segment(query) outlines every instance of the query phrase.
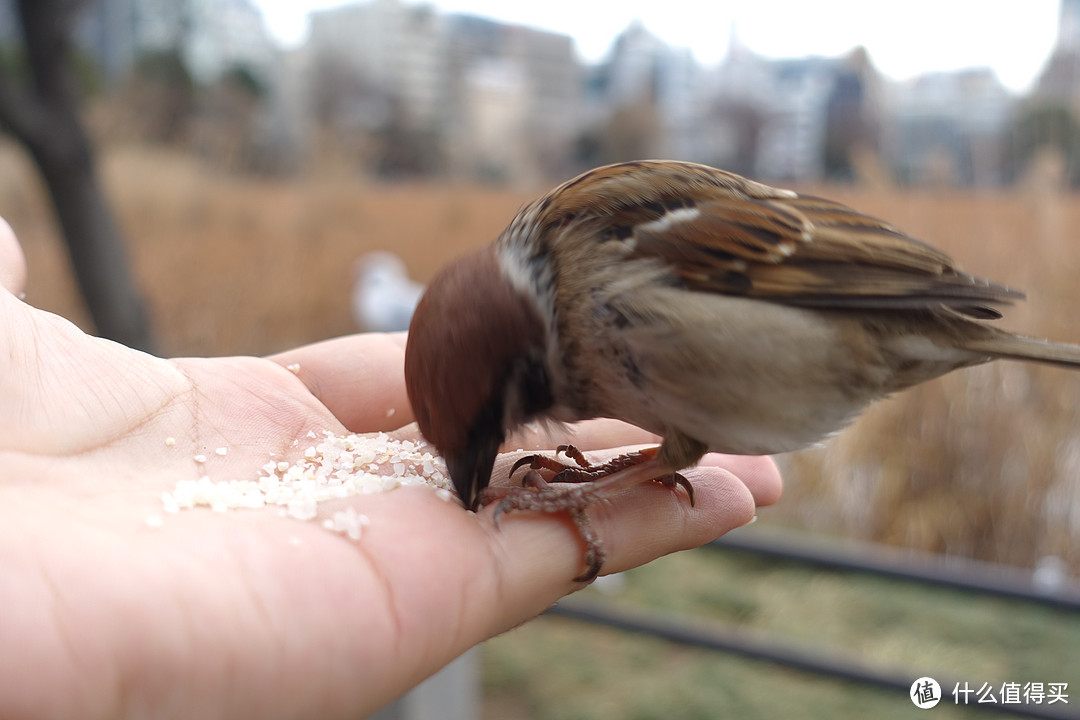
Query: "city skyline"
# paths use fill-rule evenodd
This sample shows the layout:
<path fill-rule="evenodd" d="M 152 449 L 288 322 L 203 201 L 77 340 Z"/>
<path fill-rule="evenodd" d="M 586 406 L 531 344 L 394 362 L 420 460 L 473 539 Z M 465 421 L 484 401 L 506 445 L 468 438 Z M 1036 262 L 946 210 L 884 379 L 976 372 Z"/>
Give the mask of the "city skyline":
<path fill-rule="evenodd" d="M 718 64 L 703 64 L 691 49 L 665 39 L 643 19 L 628 20 L 601 60 L 587 65 L 570 34 L 477 14 L 445 11 L 443 4 L 481 0 L 372 0 L 334 4 L 310 13 L 304 43 L 283 52 L 276 50 L 257 0 L 102 0 L 88 6 L 76 31 L 77 41 L 99 63 L 107 88 L 120 91 L 137 58 L 174 51 L 198 90 L 182 123 L 186 139 L 202 149 L 244 137 L 250 165 L 294 167 L 326 154 L 382 177 L 441 175 L 523 184 L 565 175 L 583 167 L 635 156 L 698 160 L 773 181 L 892 176 L 901 181 L 995 185 L 1014 180 L 1041 137 L 1056 107 L 1068 114 L 1080 113 L 1080 0 L 1061 0 L 1032 87 L 1021 94 L 1003 85 L 1000 72 L 987 64 L 925 72 L 897 83 L 868 42 L 846 52 L 773 58 L 727 27 L 733 47 Z M 261 87 L 238 121 L 227 121 L 221 83 L 238 71 Z M 176 138 L 176 119 L 166 115 L 158 131 Z M 1062 151 L 1073 157 L 1069 138 L 1052 135 Z M 350 147 L 349 159 L 330 147 Z M 238 136 L 236 122 L 248 124 Z"/>
<path fill-rule="evenodd" d="M 741 45 L 769 58 L 842 55 L 861 45 L 867 49 L 878 70 L 892 79 L 905 80 L 924 73 L 990 66 L 1005 86 L 1015 93 L 1028 91 L 1051 52 L 1057 32 L 1059 1 L 1051 0 L 997 6 L 988 14 L 983 3 L 967 0 L 945 3 L 922 0 L 893 5 L 835 0 L 822 0 L 813 4 L 775 0 L 734 6 L 718 3 L 703 10 L 701 4 L 683 0 L 670 0 L 665 3 L 595 1 L 587 4 L 557 0 L 545 3 L 507 3 L 496 0 L 435 0 L 426 3 L 442 12 L 471 14 L 570 35 L 583 62 L 595 63 L 607 56 L 616 37 L 636 19 L 671 46 L 689 48 L 700 63 L 715 64 L 726 56 L 733 25 Z M 312 10 L 352 4 L 338 0 L 253 0 L 263 13 L 271 36 L 286 47 L 300 45 L 306 35 L 306 14 Z"/>

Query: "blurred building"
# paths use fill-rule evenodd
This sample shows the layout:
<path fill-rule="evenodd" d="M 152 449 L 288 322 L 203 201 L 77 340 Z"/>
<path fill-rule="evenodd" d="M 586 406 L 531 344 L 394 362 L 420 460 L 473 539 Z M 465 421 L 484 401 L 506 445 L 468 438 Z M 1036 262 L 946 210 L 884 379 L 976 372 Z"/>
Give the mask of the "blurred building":
<path fill-rule="evenodd" d="M 1047 167 L 1057 165 L 1064 169 L 1064 175 L 1073 187 L 1080 186 L 1080 0 L 1060 0 L 1058 33 L 1050 56 L 1043 67 L 1029 96 L 1019 103 L 1009 142 L 1008 170 L 1011 179 L 1019 179 L 1042 166 Z"/>
<path fill-rule="evenodd" d="M 1075 109 L 1080 109 L 1080 0 L 1060 0 L 1058 33 L 1052 54 L 1041 72 L 1036 84 L 1033 95 L 1037 99 L 1060 102 Z"/>
<path fill-rule="evenodd" d="M 232 68 L 242 68 L 252 73 L 264 82 L 269 81 L 275 53 L 275 48 L 269 37 L 261 11 L 249 0 L 189 0 L 185 2 L 154 0 L 168 6 L 185 6 L 184 31 L 180 45 L 181 51 L 196 82 L 210 83 Z"/>
<path fill-rule="evenodd" d="M 1021 108 L 988 68 L 931 74 L 900 83 L 886 82 L 862 48 L 843 56 L 772 60 L 745 48 L 733 26 L 727 57 L 718 66 L 704 69 L 687 49 L 671 47 L 637 21 L 618 36 L 605 60 L 591 67 L 580 63 L 570 36 L 468 15 L 448 14 L 410 0 L 363 0 L 311 13 L 307 44 L 292 52 L 275 51 L 253 0 L 86 0 L 76 34 L 79 45 L 97 60 L 108 85 L 118 85 L 145 55 L 174 54 L 197 85 L 209 86 L 233 69 L 245 69 L 263 83 L 243 132 L 260 137 L 254 152 L 274 155 L 277 161 L 247 167 L 297 168 L 312 158 L 384 177 L 440 175 L 497 182 L 538 184 L 599 163 L 651 156 L 697 160 L 770 181 L 852 180 L 870 176 L 903 181 L 992 185 L 1012 178 L 1032 145 L 1044 141 L 1046 123 L 1063 125 L 1059 144 L 1070 165 L 1080 167 L 1080 126 L 1073 119 L 1080 110 L 1080 0 L 1062 0 L 1056 45 L 1028 101 Z M 0 42 L 16 39 L 14 0 L 0 0 Z M 221 101 L 209 112 L 210 97 L 197 87 L 200 116 L 218 120 L 239 103 Z M 1026 120 L 1033 128 L 1026 146 L 1015 127 Z M 1064 119 L 1035 112 L 1053 106 Z"/>
<path fill-rule="evenodd" d="M 391 94 L 399 102 L 402 121 L 417 127 L 429 127 L 437 122 L 445 80 L 445 31 L 443 18 L 428 6 L 407 4 L 399 0 L 372 0 L 371 2 L 349 4 L 310 13 L 310 36 L 305 50 L 314 60 L 311 70 L 316 73 L 325 70 L 328 64 L 338 64 L 341 69 L 355 74 L 356 80 L 374 93 Z"/>
<path fill-rule="evenodd" d="M 817 179 L 823 176 L 823 148 L 826 131 L 826 114 L 829 97 L 836 79 L 833 61 L 821 57 L 773 62 L 772 67 L 769 100 L 764 109 L 764 118 L 755 165 L 755 175 L 772 180 L 792 180 Z"/>
<path fill-rule="evenodd" d="M 746 175 L 755 175 L 760 145 L 774 91 L 773 67 L 769 61 L 753 52 L 740 41 L 737 30 L 733 27 L 728 43 L 728 51 L 724 62 L 704 75 L 700 103 L 704 112 L 698 150 L 700 161 Z"/>
<path fill-rule="evenodd" d="M 532 180 L 535 173 L 535 159 L 529 151 L 528 121 L 529 93 L 528 81 L 520 65 L 502 58 L 482 58 L 470 63 L 462 70 L 454 100 L 458 112 L 448 118 L 449 140 L 446 145 L 451 167 L 455 174 L 496 183 Z"/>
<path fill-rule="evenodd" d="M 399 0 L 370 0 L 311 13 L 311 33 L 302 55 L 311 88 L 319 88 L 331 71 L 340 76 L 333 86 L 328 85 L 320 92 L 337 96 L 336 124 L 366 129 L 371 139 L 369 163 L 384 175 L 414 167 L 426 171 L 436 167 L 453 175 L 504 182 L 527 182 L 566 170 L 571 145 L 580 125 L 581 70 L 568 36 L 466 15 L 441 15 L 428 6 L 412 5 Z M 399 139 L 438 157 L 434 160 L 400 158 L 385 162 L 396 134 L 405 132 Z M 343 104 L 343 93 L 354 98 Z M 316 107 L 314 121 L 319 122 L 320 111 Z M 319 106 L 319 97 L 308 99 Z"/>
<path fill-rule="evenodd" d="M 700 104 L 708 108 L 700 151 L 705 159 L 739 172 L 768 180 L 814 180 L 826 177 L 845 179 L 853 175 L 851 154 L 863 148 L 876 149 L 881 80 L 862 48 L 840 58 L 815 57 L 775 60 L 755 55 L 733 35 L 726 60 L 709 75 Z"/>
<path fill-rule="evenodd" d="M 250 0 L 88 0 L 80 7 L 74 32 L 77 45 L 96 60 L 106 86 L 115 85 L 127 78 L 142 55 L 174 51 L 182 58 L 193 79 L 198 83 L 209 84 L 231 69 L 244 68 L 262 81 L 269 82 L 275 51 L 260 11 Z M 15 0 L 0 0 L 0 42 L 17 37 Z"/>
<path fill-rule="evenodd" d="M 615 39 L 609 57 L 594 70 L 590 84 L 590 124 L 602 143 L 604 160 L 615 161 L 646 157 L 662 157 L 691 159 L 697 156 L 698 133 L 701 110 L 696 100 L 699 96 L 700 69 L 689 49 L 672 47 L 653 34 L 640 21 L 635 21 Z"/>
<path fill-rule="evenodd" d="M 933 184 L 995 185 L 1001 183 L 1003 136 L 1008 130 L 1014 99 L 990 68 L 976 68 L 955 72 L 926 74 L 905 82 L 891 85 L 886 100 L 885 114 L 888 119 L 887 142 L 887 158 L 899 179 L 906 183 Z"/>
<path fill-rule="evenodd" d="M 444 119 L 452 168 L 455 173 L 516 182 L 531 182 L 566 172 L 573 139 L 580 130 L 582 109 L 582 73 L 569 36 L 467 15 L 450 15 L 447 20 L 447 78 Z"/>

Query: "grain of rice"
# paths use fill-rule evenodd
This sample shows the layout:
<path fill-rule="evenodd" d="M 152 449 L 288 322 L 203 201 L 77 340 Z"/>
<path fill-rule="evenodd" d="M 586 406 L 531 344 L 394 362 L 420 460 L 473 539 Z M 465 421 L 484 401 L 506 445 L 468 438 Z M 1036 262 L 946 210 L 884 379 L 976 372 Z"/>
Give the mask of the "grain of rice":
<path fill-rule="evenodd" d="M 324 430 L 321 435 L 309 430 L 305 437 L 315 442 L 301 451 L 302 456 L 294 463 L 269 458 L 254 479 L 215 481 L 205 475 L 197 480 L 185 480 L 178 482 L 172 492 L 162 493 L 163 510 L 171 514 L 197 507 L 208 507 L 217 512 L 275 506 L 283 516 L 309 521 L 318 517 L 320 503 L 387 491 L 406 486 L 429 486 L 437 489 L 439 498 L 449 501 L 454 498 L 445 462 L 411 441 L 398 441 L 383 433 L 363 436 L 354 434 L 339 436 Z M 321 522 L 323 527 L 357 540 L 371 520 L 351 507 L 339 510 Z M 225 455 L 228 448 L 222 447 L 215 450 L 217 455 Z M 208 460 L 204 454 L 194 458 L 200 464 Z M 291 446 L 300 447 L 300 441 L 294 441 Z"/>

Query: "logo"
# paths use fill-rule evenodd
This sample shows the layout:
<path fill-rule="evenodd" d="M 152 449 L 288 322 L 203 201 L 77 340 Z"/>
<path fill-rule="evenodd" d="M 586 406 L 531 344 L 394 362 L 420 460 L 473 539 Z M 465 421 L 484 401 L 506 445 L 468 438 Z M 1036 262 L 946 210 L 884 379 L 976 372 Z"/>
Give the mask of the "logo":
<path fill-rule="evenodd" d="M 935 707 L 941 701 L 941 688 L 938 682 L 930 677 L 921 677 L 912 683 L 909 694 L 912 701 L 915 706 L 921 709 L 927 709 Z"/>

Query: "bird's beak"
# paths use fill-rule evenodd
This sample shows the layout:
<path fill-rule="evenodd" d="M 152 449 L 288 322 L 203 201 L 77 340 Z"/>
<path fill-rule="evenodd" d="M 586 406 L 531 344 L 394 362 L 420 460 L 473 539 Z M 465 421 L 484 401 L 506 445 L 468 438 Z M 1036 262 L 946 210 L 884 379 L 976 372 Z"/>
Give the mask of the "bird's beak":
<path fill-rule="evenodd" d="M 471 510 L 477 510 L 480 491 L 489 484 L 495 459 L 502 441 L 498 435 L 486 435 L 469 444 L 463 452 L 446 456 L 447 466 L 456 489 L 465 507 Z"/>

